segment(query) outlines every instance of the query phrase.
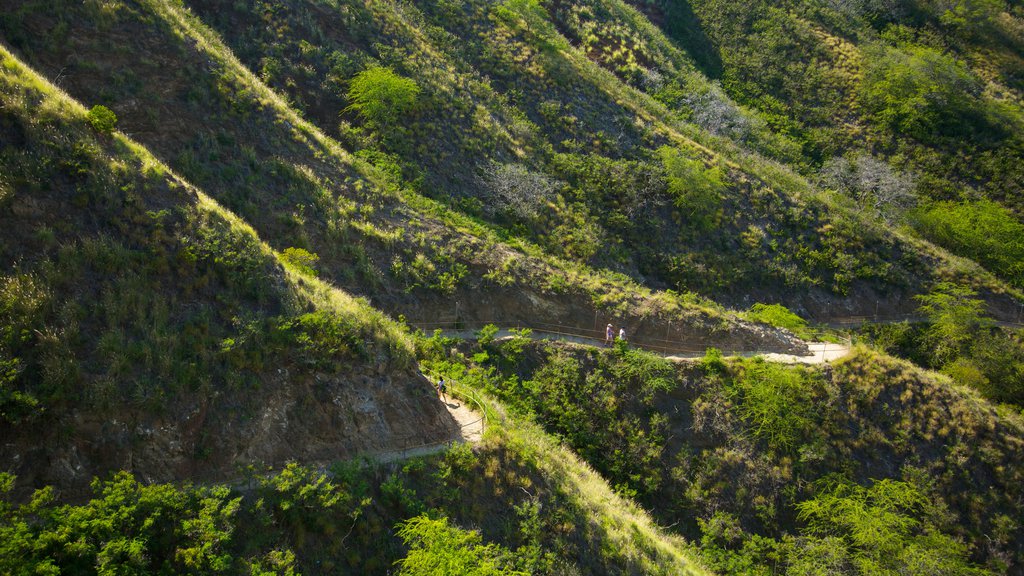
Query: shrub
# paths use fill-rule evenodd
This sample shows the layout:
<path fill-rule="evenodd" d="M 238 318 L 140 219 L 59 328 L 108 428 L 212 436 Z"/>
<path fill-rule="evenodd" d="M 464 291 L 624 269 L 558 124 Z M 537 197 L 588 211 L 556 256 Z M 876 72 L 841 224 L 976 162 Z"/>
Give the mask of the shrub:
<path fill-rule="evenodd" d="M 713 347 L 706 348 L 705 356 L 701 359 L 700 364 L 705 373 L 720 375 L 725 373 L 727 368 L 721 350 Z"/>
<path fill-rule="evenodd" d="M 940 364 L 954 360 L 977 335 L 982 328 L 990 324 L 990 320 L 983 316 L 985 305 L 982 300 L 975 298 L 976 293 L 969 288 L 942 281 L 929 293 L 915 298 L 922 303 L 918 310 L 929 319 L 930 325 L 926 337 L 933 343 L 935 360 Z"/>
<path fill-rule="evenodd" d="M 102 105 L 96 105 L 91 108 L 87 114 L 88 121 L 94 130 L 100 133 L 107 134 L 111 133 L 116 126 L 117 120 L 115 113 L 108 108 Z"/>
<path fill-rule="evenodd" d="M 282 252 L 281 256 L 282 260 L 290 265 L 300 272 L 310 276 L 317 276 L 318 273 L 315 267 L 319 260 L 319 256 L 304 249 L 293 247 L 289 247 Z"/>
<path fill-rule="evenodd" d="M 400 574 L 422 576 L 452 574 L 472 574 L 478 576 L 514 576 L 526 573 L 514 570 L 510 565 L 510 553 L 496 544 L 483 544 L 480 532 L 463 530 L 449 524 L 446 517 L 432 518 L 426 515 L 419 515 L 399 524 L 396 532 L 411 549 L 406 557 L 398 562 L 401 567 Z"/>
<path fill-rule="evenodd" d="M 791 573 L 804 574 L 824 574 L 826 563 L 841 564 L 840 558 L 853 563 L 857 573 L 938 574 L 983 575 L 989 572 L 969 565 L 966 545 L 941 532 L 935 522 L 939 515 L 930 504 L 928 497 L 912 484 L 888 479 L 875 482 L 869 487 L 858 486 L 846 480 L 829 477 L 816 483 L 817 497 L 797 504 L 798 519 L 806 524 L 805 537 L 797 541 Z"/>
<path fill-rule="evenodd" d="M 865 153 L 861 153 L 848 157 L 838 157 L 826 162 L 821 171 L 821 180 L 823 184 L 840 192 L 854 200 L 861 209 L 870 211 L 890 222 L 898 220 L 901 215 L 916 204 L 916 197 L 913 192 L 914 181 L 910 176 L 896 171 L 884 161 Z"/>
<path fill-rule="evenodd" d="M 938 202 L 916 216 L 916 228 L 927 238 L 961 255 L 974 259 L 1017 286 L 1024 287 L 1024 225 L 1008 210 L 990 199 L 974 202 Z"/>
<path fill-rule="evenodd" d="M 787 329 L 795 333 L 800 333 L 806 328 L 807 322 L 784 306 L 779 304 L 768 304 L 756 303 L 745 314 L 746 318 L 752 321 L 764 323 L 777 327 Z"/>
<path fill-rule="evenodd" d="M 477 341 L 481 346 L 485 346 L 494 341 L 495 337 L 499 331 L 498 327 L 492 324 L 487 324 L 480 329 L 477 334 Z"/>
<path fill-rule="evenodd" d="M 785 451 L 794 448 L 810 429 L 813 410 L 810 383 L 802 370 L 766 362 L 756 359 L 746 366 L 730 387 L 729 394 L 736 402 L 737 410 L 747 423 L 755 437 L 765 440 L 770 448 Z"/>
<path fill-rule="evenodd" d="M 706 167 L 701 160 L 688 158 L 682 155 L 679 150 L 667 146 L 659 149 L 666 175 L 669 194 L 673 197 L 676 206 L 694 228 L 701 230 L 707 230 L 717 225 L 719 217 L 719 210 L 722 200 L 721 196 L 725 189 L 725 174 L 719 166 Z"/>
<path fill-rule="evenodd" d="M 521 218 L 530 218 L 536 216 L 539 208 L 552 202 L 558 187 L 558 182 L 542 173 L 531 171 L 519 164 L 507 164 L 491 163 L 485 170 L 483 178 L 484 188 L 488 201 L 484 205 L 484 211 L 494 212 L 503 210 Z"/>
<path fill-rule="evenodd" d="M 862 102 L 877 123 L 899 133 L 903 133 L 919 139 L 930 139 L 938 129 L 953 133 L 963 127 L 964 115 L 971 110 L 981 90 L 981 84 L 962 63 L 931 48 L 913 47 L 905 51 L 887 47 L 876 47 L 865 52 L 866 66 L 861 96 Z"/>
<path fill-rule="evenodd" d="M 414 80 L 400 76 L 388 68 L 376 66 L 360 72 L 351 81 L 348 94 L 351 103 L 350 108 L 358 112 L 369 122 L 377 124 L 387 124 L 395 122 L 399 117 L 411 111 L 415 106 L 420 89 Z"/>
<path fill-rule="evenodd" d="M 278 337 L 282 339 L 284 347 L 297 346 L 302 350 L 306 361 L 311 365 L 324 367 L 332 365 L 342 357 L 351 356 L 367 358 L 368 354 L 360 329 L 350 318 L 326 311 L 317 311 L 281 321 L 276 328 Z"/>

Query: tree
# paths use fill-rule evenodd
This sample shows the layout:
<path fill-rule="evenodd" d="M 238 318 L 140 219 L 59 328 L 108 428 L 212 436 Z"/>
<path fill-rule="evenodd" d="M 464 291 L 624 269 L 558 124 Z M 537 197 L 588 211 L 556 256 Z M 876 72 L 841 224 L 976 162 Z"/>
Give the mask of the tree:
<path fill-rule="evenodd" d="M 974 108 L 982 86 L 966 66 L 952 57 L 927 47 L 911 47 L 905 50 L 880 45 L 865 49 L 865 70 L 860 99 L 876 123 L 898 133 L 905 134 L 920 140 L 931 140 L 937 132 L 956 132 L 964 127 L 965 117 Z"/>
<path fill-rule="evenodd" d="M 665 169 L 669 194 L 674 198 L 675 204 L 689 223 L 698 230 L 707 230 L 717 225 L 719 217 L 719 209 L 725 187 L 723 170 L 719 166 L 706 167 L 700 159 L 692 159 L 684 156 L 675 148 L 664 146 L 658 150 Z"/>
<path fill-rule="evenodd" d="M 915 225 L 925 237 L 959 254 L 973 259 L 1019 287 L 1024 287 L 1024 225 L 1006 208 L 990 200 L 982 200 L 975 202 L 939 202 L 916 214 Z"/>
<path fill-rule="evenodd" d="M 828 477 L 816 483 L 817 495 L 812 499 L 797 504 L 798 519 L 805 524 L 802 538 L 795 540 L 795 549 L 790 559 L 790 574 L 832 574 L 830 568 L 852 568 L 849 572 L 862 574 L 951 575 L 983 575 L 989 572 L 969 565 L 966 545 L 939 531 L 936 522 L 938 515 L 924 493 L 911 483 L 886 479 L 875 482 L 867 487 L 854 484 L 845 479 Z"/>
<path fill-rule="evenodd" d="M 896 172 L 885 162 L 865 153 L 861 153 L 851 157 L 838 157 L 826 162 L 821 171 L 821 180 L 824 185 L 834 189 L 853 199 L 862 210 L 868 210 L 890 222 L 897 220 L 909 209 L 915 205 L 917 199 L 913 192 L 914 182 L 910 176 Z"/>
<path fill-rule="evenodd" d="M 488 201 L 483 208 L 490 212 L 507 211 L 521 218 L 530 218 L 536 216 L 540 207 L 553 201 L 560 183 L 544 174 L 531 171 L 519 164 L 502 164 L 493 162 L 485 168 L 483 180 Z"/>
<path fill-rule="evenodd" d="M 446 576 L 452 574 L 471 576 L 525 576 L 525 572 L 514 570 L 510 565 L 508 551 L 495 544 L 483 544 L 480 532 L 464 530 L 450 525 L 446 517 L 432 518 L 426 515 L 419 515 L 399 524 L 397 533 L 410 548 L 408 555 L 397 563 L 401 566 L 400 574 L 404 576 Z"/>
<path fill-rule="evenodd" d="M 985 306 L 982 300 L 975 298 L 976 292 L 969 288 L 948 282 L 941 282 L 935 286 L 930 293 L 914 297 L 921 303 L 918 310 L 928 318 L 930 325 L 926 337 L 931 343 L 937 365 L 944 365 L 953 361 L 964 352 L 968 344 L 986 327 L 991 324 L 991 320 L 983 316 Z"/>
<path fill-rule="evenodd" d="M 375 66 L 359 73 L 351 80 L 347 96 L 351 102 L 349 108 L 361 114 L 368 122 L 379 125 L 391 124 L 414 109 L 420 89 L 414 80 L 400 76 L 389 68 Z"/>

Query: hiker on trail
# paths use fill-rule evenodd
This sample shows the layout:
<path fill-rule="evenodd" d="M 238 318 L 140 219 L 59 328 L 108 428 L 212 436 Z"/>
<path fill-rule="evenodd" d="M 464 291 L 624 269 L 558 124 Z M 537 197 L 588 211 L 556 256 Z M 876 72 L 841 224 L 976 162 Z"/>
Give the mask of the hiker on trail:
<path fill-rule="evenodd" d="M 440 396 L 444 402 L 448 402 L 445 395 L 446 390 L 446 386 L 443 376 L 438 381 L 437 385 L 437 389 Z"/>
<path fill-rule="evenodd" d="M 606 333 L 605 344 L 610 347 L 613 343 L 614 334 L 614 330 L 612 324 L 608 323 L 606 329 Z"/>
<path fill-rule="evenodd" d="M 626 336 L 625 327 L 620 327 L 618 338 L 621 341 L 625 342 L 626 340 Z"/>

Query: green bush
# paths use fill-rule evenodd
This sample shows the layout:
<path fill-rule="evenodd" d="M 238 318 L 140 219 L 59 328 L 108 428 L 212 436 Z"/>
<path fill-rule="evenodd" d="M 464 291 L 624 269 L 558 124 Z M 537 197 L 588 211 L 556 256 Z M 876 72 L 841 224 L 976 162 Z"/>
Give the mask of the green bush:
<path fill-rule="evenodd" d="M 778 304 L 768 304 L 756 303 L 745 313 L 745 317 L 752 321 L 764 323 L 777 327 L 787 329 L 797 334 L 802 333 L 807 325 L 806 321 L 782 305 Z"/>
<path fill-rule="evenodd" d="M 117 120 L 115 113 L 108 108 L 102 105 L 95 105 L 88 111 L 87 116 L 88 121 L 95 131 L 100 133 L 107 134 L 111 133 L 116 126 Z"/>
<path fill-rule="evenodd" d="M 981 83 L 973 76 L 968 68 L 948 55 L 926 47 L 911 47 L 905 50 L 877 45 L 865 51 L 866 66 L 861 95 L 861 101 L 877 123 L 890 129 L 923 140 L 931 139 L 936 131 L 955 132 L 963 128 L 964 115 L 972 110 L 981 91 Z"/>
<path fill-rule="evenodd" d="M 828 574 L 827 566 L 850 566 L 856 574 L 903 574 L 924 576 L 934 574 L 983 575 L 989 572 L 969 565 L 967 546 L 939 530 L 935 523 L 941 518 L 925 494 L 912 484 L 888 479 L 875 482 L 867 487 L 855 485 L 846 480 L 830 477 L 816 483 L 818 495 L 797 505 L 798 519 L 806 525 L 804 538 L 796 542 L 793 551 L 791 574 Z"/>
<path fill-rule="evenodd" d="M 511 554 L 499 545 L 482 543 L 482 538 L 478 531 L 468 531 L 450 525 L 446 517 L 432 518 L 426 515 L 419 515 L 399 524 L 396 532 L 411 549 L 406 557 L 398 562 L 401 568 L 400 574 L 408 576 L 443 576 L 451 574 L 462 574 L 478 576 L 514 576 L 527 574 L 512 569 Z"/>
<path fill-rule="evenodd" d="M 498 327 L 492 324 L 487 324 L 480 329 L 477 334 L 477 341 L 482 346 L 486 346 L 494 341 L 495 337 L 499 331 Z"/>
<path fill-rule="evenodd" d="M 1019 287 L 1024 287 L 1024 225 L 1008 210 L 997 203 L 989 200 L 981 200 L 974 202 L 939 202 L 918 213 L 915 219 L 917 229 L 928 239 L 958 254 L 974 259 L 1002 277 Z"/>
<path fill-rule="evenodd" d="M 315 277 L 318 273 L 315 267 L 319 261 L 319 256 L 304 249 L 294 247 L 290 247 L 285 249 L 281 255 L 282 260 L 294 267 L 295 269 L 304 274 Z"/>
<path fill-rule="evenodd" d="M 377 124 L 389 124 L 411 111 L 416 104 L 420 89 L 414 80 L 400 76 L 388 68 L 376 66 L 360 72 L 351 80 L 348 92 L 348 96 L 351 102 L 350 108 L 358 112 L 369 122 Z"/>
<path fill-rule="evenodd" d="M 674 198 L 674 203 L 690 225 L 699 230 L 707 230 L 716 227 L 720 218 L 719 211 L 722 200 L 722 195 L 725 190 L 725 174 L 719 166 L 708 167 L 699 159 L 686 158 L 679 150 L 666 146 L 658 150 L 665 170 L 669 194 Z"/>
<path fill-rule="evenodd" d="M 935 362 L 940 365 L 952 361 L 963 352 L 984 326 L 990 325 L 991 321 L 984 316 L 985 304 L 972 289 L 947 282 L 942 282 L 935 286 L 931 292 L 915 297 L 921 304 L 918 310 L 928 318 L 930 325 L 925 337 L 932 344 Z"/>
<path fill-rule="evenodd" d="M 317 311 L 281 321 L 276 328 L 278 337 L 284 340 L 282 344 L 285 348 L 296 345 L 303 351 L 306 361 L 317 366 L 329 366 L 343 358 L 354 356 L 367 359 L 368 355 L 360 328 L 349 318 L 326 311 Z"/>
<path fill-rule="evenodd" d="M 796 447 L 807 434 L 811 427 L 814 410 L 810 376 L 804 370 L 766 362 L 758 358 L 746 364 L 731 385 L 728 393 L 735 402 L 737 412 L 742 416 L 754 436 L 765 441 L 770 448 L 781 451 L 789 451 Z"/>

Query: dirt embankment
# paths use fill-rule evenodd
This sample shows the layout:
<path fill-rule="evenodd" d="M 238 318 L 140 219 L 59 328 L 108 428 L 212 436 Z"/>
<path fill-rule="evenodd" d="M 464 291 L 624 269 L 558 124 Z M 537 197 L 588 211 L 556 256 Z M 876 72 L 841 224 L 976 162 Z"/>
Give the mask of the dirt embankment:
<path fill-rule="evenodd" d="M 325 462 L 448 440 L 458 435 L 460 426 L 438 398 L 430 383 L 412 369 L 398 372 L 362 371 L 342 376 L 321 374 L 296 378 L 282 367 L 264 379 L 256 390 L 205 390 L 168 402 L 166 409 L 148 410 L 142 407 L 113 415 L 79 409 L 57 423 L 44 420 L 33 426 L 0 431 L 5 440 L 0 448 L 0 459 L 7 471 L 18 475 L 17 491 L 23 495 L 32 489 L 48 485 L 56 486 L 66 499 L 84 495 L 92 478 L 127 469 L 144 482 L 221 480 L 236 477 L 241 469 L 251 466 L 258 470 L 280 467 L 288 461 Z"/>
<path fill-rule="evenodd" d="M 422 327 L 427 331 L 436 327 L 476 329 L 489 323 L 504 327 L 522 326 L 544 331 L 561 331 L 603 339 L 605 324 L 612 323 L 616 331 L 625 326 L 629 341 L 673 352 L 703 352 L 710 346 L 729 352 L 768 352 L 803 355 L 808 353 L 806 344 L 787 331 L 726 317 L 715 317 L 707 313 L 694 310 L 669 311 L 659 310 L 656 304 L 639 296 L 631 296 L 625 312 L 609 311 L 594 305 L 589 294 L 569 292 L 562 293 L 526 288 L 522 285 L 507 287 L 492 285 L 486 280 L 480 280 L 450 296 L 421 291 L 411 294 L 401 294 L 375 300 L 374 304 L 394 315 L 403 314 L 411 325 Z"/>

